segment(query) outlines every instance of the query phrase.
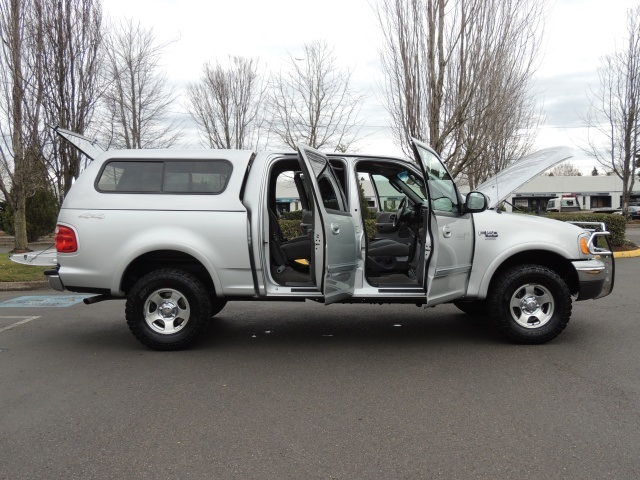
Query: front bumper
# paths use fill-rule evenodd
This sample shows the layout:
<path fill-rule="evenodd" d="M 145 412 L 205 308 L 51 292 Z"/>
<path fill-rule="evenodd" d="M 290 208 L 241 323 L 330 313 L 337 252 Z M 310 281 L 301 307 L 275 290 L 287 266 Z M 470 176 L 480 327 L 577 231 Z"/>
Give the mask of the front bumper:
<path fill-rule="evenodd" d="M 613 255 L 606 255 L 597 259 L 578 261 L 572 262 L 578 277 L 578 290 L 577 301 L 600 298 L 609 295 L 613 289 L 615 274 L 615 265 Z"/>

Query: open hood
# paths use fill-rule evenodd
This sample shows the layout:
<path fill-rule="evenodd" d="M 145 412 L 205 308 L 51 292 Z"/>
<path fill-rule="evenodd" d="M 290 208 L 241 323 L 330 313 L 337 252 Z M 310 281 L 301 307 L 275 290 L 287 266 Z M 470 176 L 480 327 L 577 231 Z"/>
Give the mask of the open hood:
<path fill-rule="evenodd" d="M 96 140 L 92 140 L 86 137 L 66 129 L 56 126 L 53 130 L 60 136 L 68 141 L 77 148 L 90 159 L 94 160 L 97 156 L 105 151 L 98 145 Z"/>
<path fill-rule="evenodd" d="M 514 191 L 534 178 L 543 172 L 564 161 L 574 156 L 572 148 L 566 147 L 554 147 L 541 150 L 532 154 L 525 156 L 514 162 L 501 171 L 495 176 L 490 178 L 474 189 L 480 191 L 489 197 L 489 208 L 494 208 L 501 202 L 510 196 Z"/>

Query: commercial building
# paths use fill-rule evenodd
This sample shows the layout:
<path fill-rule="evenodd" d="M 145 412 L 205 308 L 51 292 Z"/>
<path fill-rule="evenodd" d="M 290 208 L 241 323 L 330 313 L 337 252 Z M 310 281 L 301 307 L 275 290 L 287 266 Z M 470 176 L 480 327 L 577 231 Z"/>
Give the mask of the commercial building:
<path fill-rule="evenodd" d="M 620 208 L 622 196 L 622 181 L 617 175 L 603 176 L 538 176 L 515 191 L 509 201 L 515 207 L 535 212 L 544 211 L 549 199 L 566 195 L 575 195 L 582 209 Z M 640 201 L 640 182 L 636 182 L 631 197 L 631 201 Z M 511 205 L 506 205 L 507 210 L 511 210 Z"/>

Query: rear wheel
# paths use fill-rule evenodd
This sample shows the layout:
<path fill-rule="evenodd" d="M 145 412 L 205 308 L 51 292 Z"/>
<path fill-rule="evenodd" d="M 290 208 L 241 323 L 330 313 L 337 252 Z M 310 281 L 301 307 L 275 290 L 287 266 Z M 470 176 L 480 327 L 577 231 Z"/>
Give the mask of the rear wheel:
<path fill-rule="evenodd" d="M 547 342 L 558 336 L 568 324 L 571 315 L 572 303 L 569 289 L 561 277 L 549 268 L 537 265 L 520 265 L 507 270 L 498 280 L 492 289 L 489 300 L 489 304 L 495 325 L 502 334 L 512 341 L 519 343 L 532 344 L 538 344 Z"/>
<path fill-rule="evenodd" d="M 155 350 L 176 350 L 186 348 L 194 342 L 206 328 L 212 315 L 212 308 L 210 296 L 202 282 L 190 273 L 174 269 L 160 269 L 147 274 L 135 283 L 128 296 L 125 311 L 127 322 L 131 331 L 140 342 Z"/>

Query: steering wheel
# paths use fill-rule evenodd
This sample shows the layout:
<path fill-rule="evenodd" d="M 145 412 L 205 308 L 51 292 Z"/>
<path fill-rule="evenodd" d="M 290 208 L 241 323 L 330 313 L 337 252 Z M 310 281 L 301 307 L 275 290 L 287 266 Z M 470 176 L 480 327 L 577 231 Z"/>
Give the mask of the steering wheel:
<path fill-rule="evenodd" d="M 404 216 L 407 203 L 407 197 L 404 197 L 401 201 L 393 219 L 392 225 L 394 229 L 397 228 L 397 227 L 402 216 Z"/>

